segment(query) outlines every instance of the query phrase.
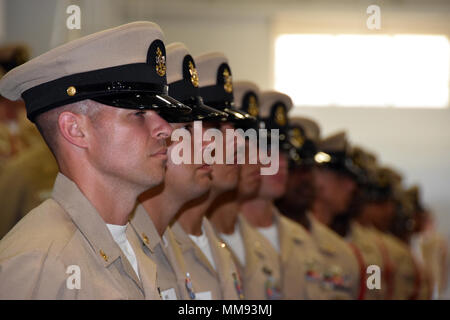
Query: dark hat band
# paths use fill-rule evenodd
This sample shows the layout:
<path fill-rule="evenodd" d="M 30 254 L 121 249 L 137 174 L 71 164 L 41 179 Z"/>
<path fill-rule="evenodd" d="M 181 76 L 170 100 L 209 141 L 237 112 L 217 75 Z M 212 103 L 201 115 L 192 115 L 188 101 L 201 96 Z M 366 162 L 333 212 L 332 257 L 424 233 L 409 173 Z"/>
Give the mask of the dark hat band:
<path fill-rule="evenodd" d="M 31 120 L 39 114 L 48 110 L 64 105 L 91 98 L 122 92 L 153 92 L 159 94 L 167 94 L 166 77 L 161 77 L 155 74 L 153 67 L 145 63 L 136 63 L 75 74 L 44 83 L 29 89 L 22 93 L 22 97 L 26 104 L 28 118 Z"/>
<path fill-rule="evenodd" d="M 330 160 L 325 162 L 318 162 L 317 164 L 322 167 L 342 173 L 351 177 L 358 181 L 360 181 L 361 171 L 353 162 L 351 158 L 347 156 L 346 152 L 329 152 L 322 150 L 320 150 L 330 156 Z"/>
<path fill-rule="evenodd" d="M 177 100 L 182 101 L 191 99 L 193 97 L 200 96 L 200 92 L 198 88 L 194 87 L 190 82 L 184 79 L 171 83 L 168 85 L 169 91 L 170 96 Z"/>
<path fill-rule="evenodd" d="M 232 105 L 234 100 L 232 92 L 228 93 L 224 90 L 223 86 L 214 85 L 210 86 L 200 87 L 200 94 L 206 104 L 211 106 L 214 107 L 221 105 L 219 104 L 226 105 Z"/>

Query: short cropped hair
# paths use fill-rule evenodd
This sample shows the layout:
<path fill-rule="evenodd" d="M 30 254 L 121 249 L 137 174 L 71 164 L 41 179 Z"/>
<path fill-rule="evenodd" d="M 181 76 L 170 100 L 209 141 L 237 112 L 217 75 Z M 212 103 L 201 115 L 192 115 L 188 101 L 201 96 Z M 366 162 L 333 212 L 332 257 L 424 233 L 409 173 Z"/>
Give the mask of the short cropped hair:
<path fill-rule="evenodd" d="M 99 104 L 92 100 L 87 99 L 81 101 L 59 107 L 52 109 L 41 114 L 36 117 L 35 122 L 38 129 L 44 140 L 55 157 L 58 161 L 58 154 L 59 150 L 58 141 L 59 131 L 58 120 L 61 113 L 68 111 L 77 114 L 82 114 L 88 116 L 94 122 L 97 114 L 100 109 Z"/>

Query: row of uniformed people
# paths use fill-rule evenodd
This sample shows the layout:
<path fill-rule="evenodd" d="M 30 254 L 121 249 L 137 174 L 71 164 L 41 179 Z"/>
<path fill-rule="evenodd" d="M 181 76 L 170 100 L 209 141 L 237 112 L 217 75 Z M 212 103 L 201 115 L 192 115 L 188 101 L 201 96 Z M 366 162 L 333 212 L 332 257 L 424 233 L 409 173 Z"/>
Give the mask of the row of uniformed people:
<path fill-rule="evenodd" d="M 42 171 L 43 158 L 30 157 L 26 166 L 31 169 L 23 172 L 18 164 L 10 173 L 9 184 L 23 174 L 20 198 L 40 173 L 56 180 L 51 197 L 23 218 L 0 242 L 0 296 L 4 298 L 41 298 L 258 299 L 315 299 L 410 298 L 409 293 L 400 292 L 409 282 L 409 273 L 394 267 L 398 260 L 385 239 L 383 255 L 370 254 L 369 246 L 381 251 L 378 238 L 390 237 L 372 227 L 372 222 L 363 226 L 356 218 L 352 219 L 350 233 L 344 238 L 332 230 L 333 220 L 342 212 L 349 211 L 352 195 L 362 174 L 347 170 L 349 159 L 345 137 L 320 140 L 318 127 L 310 119 L 288 118 L 292 103 L 289 97 L 279 92 L 260 92 L 255 84 L 248 82 L 233 83 L 229 64 L 224 54 L 212 53 L 193 58 L 184 44 L 176 43 L 165 47 L 159 27 L 151 23 L 132 23 L 83 38 L 50 51 L 9 73 L 0 84 L 0 93 L 11 99 L 22 97 L 25 101 L 29 118 L 37 124 L 56 158 L 60 170 Z M 164 124 L 193 132 L 193 120 L 203 122 L 203 128 L 217 128 L 224 133 L 231 128 L 278 129 L 281 149 L 278 172 L 274 175 L 260 175 L 261 164 L 249 164 L 251 156 L 247 151 L 245 165 L 215 164 L 179 164 L 163 157 L 177 147 L 177 143 L 170 144 L 166 150 L 163 143 L 170 135 Z M 370 263 L 380 265 L 383 282 L 381 289 L 367 290 L 365 267 Z M 67 268 L 73 265 L 80 267 L 81 287 L 74 289 L 67 285 Z M 11 203 L 13 218 L 2 216 L 2 221 L 12 221 L 28 212 L 18 213 L 22 201 L 10 196 L 1 202 Z M 136 160 L 131 147 L 156 160 L 148 163 Z M 77 103 L 88 100 L 85 106 L 101 113 L 90 116 L 88 110 L 80 111 Z M 155 152 L 140 147 L 143 128 L 151 132 L 144 145 Z M 61 59 L 67 68 L 57 70 L 56 59 Z M 48 132 L 59 136 L 56 144 L 49 137 Z M 166 77 L 169 90 L 170 99 L 164 90 Z M 374 234 L 372 242 L 363 235 Z M 248 140 L 244 142 L 248 149 L 253 142 Z M 96 123 L 91 128 L 85 121 Z M 36 73 L 43 76 L 35 81 Z M 202 151 L 210 146 L 205 142 Z"/>
<path fill-rule="evenodd" d="M 288 191 L 277 203 L 278 209 L 310 230 L 314 217 L 330 230 L 334 231 L 341 243 L 347 242 L 353 251 L 359 266 L 360 274 L 360 285 L 359 298 L 370 299 L 419 299 L 438 298 L 445 289 L 447 261 L 445 241 L 433 230 L 426 230 L 419 224 L 426 214 L 426 209 L 422 206 L 417 186 L 405 189 L 400 174 L 391 168 L 383 167 L 378 161 L 375 155 L 360 147 L 349 145 L 344 131 L 320 140 L 320 128 L 313 120 L 304 118 L 293 118 L 291 128 L 301 133 L 303 147 L 299 151 L 300 156 L 298 161 L 292 161 L 288 183 Z M 381 278 L 379 290 L 375 289 L 367 283 L 372 282 L 374 271 L 370 266 L 378 266 Z M 426 262 L 424 256 L 433 257 Z"/>

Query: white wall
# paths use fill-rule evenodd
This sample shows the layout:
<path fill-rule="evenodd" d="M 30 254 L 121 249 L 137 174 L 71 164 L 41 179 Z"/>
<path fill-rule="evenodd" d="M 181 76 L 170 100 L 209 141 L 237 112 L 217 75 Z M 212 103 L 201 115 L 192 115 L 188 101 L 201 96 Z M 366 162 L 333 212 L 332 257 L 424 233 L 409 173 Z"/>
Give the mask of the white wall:
<path fill-rule="evenodd" d="M 82 10 L 82 26 L 81 35 L 135 20 L 148 20 L 157 22 L 164 30 L 167 43 L 180 40 L 186 43 L 194 55 L 209 51 L 223 51 L 229 58 L 235 80 L 253 80 L 265 90 L 273 86 L 272 72 L 273 42 L 275 32 L 287 31 L 306 32 L 330 31 L 337 32 L 365 32 L 365 9 L 372 1 L 363 2 L 354 0 L 337 1 L 241 0 L 218 1 L 202 0 L 168 0 L 164 1 L 136 0 L 131 1 L 119 0 L 109 1 L 98 0 L 94 1 L 67 1 L 79 4 Z M 450 201 L 448 195 L 450 187 L 450 110 L 346 108 L 297 108 L 292 112 L 312 117 L 319 122 L 325 135 L 341 128 L 346 129 L 352 141 L 365 146 L 377 152 L 383 161 L 401 169 L 409 182 L 418 182 L 423 186 L 425 199 L 439 217 L 439 228 L 450 234 Z M 65 10 L 54 0 L 7 0 L 6 19 L 7 38 L 11 41 L 22 40 L 30 44 L 35 55 L 50 49 L 52 36 L 58 31 L 59 42 L 72 37 L 58 27 L 65 28 Z M 445 0 L 422 1 L 378 1 L 382 10 L 382 32 L 418 32 L 445 33 L 450 39 L 450 18 L 450 3 Z"/>

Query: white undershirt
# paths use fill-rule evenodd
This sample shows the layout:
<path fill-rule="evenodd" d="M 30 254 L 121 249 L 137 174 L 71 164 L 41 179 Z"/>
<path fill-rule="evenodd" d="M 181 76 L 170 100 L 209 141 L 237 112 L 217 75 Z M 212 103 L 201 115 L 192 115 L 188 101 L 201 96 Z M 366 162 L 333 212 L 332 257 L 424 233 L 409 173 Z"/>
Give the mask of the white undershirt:
<path fill-rule="evenodd" d="M 216 270 L 216 266 L 213 258 L 211 249 L 209 241 L 202 227 L 202 234 L 199 236 L 197 236 L 189 234 L 189 236 L 194 243 L 199 247 L 210 263 L 214 269 L 215 270 Z"/>
<path fill-rule="evenodd" d="M 261 227 L 257 228 L 257 229 L 264 237 L 268 239 L 273 246 L 277 251 L 279 254 L 280 252 L 280 248 L 277 225 L 274 223 L 269 227 Z"/>
<path fill-rule="evenodd" d="M 106 224 L 113 238 L 127 258 L 134 270 L 139 279 L 140 279 L 139 275 L 137 259 L 135 253 L 128 240 L 126 236 L 126 231 L 127 225 L 118 225 Z"/>
<path fill-rule="evenodd" d="M 241 266 L 245 266 L 246 262 L 245 257 L 245 251 L 244 242 L 238 226 L 238 223 L 236 223 L 233 233 L 229 234 L 220 233 L 220 237 L 225 241 L 228 246 L 233 252 L 241 265 Z"/>

